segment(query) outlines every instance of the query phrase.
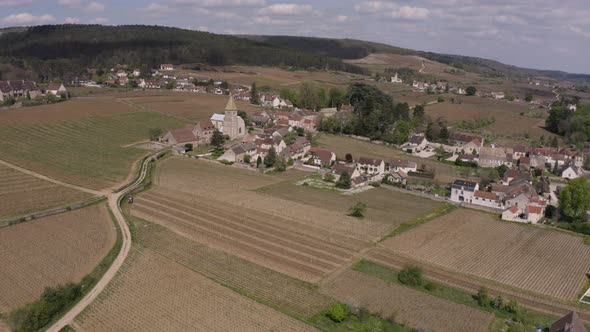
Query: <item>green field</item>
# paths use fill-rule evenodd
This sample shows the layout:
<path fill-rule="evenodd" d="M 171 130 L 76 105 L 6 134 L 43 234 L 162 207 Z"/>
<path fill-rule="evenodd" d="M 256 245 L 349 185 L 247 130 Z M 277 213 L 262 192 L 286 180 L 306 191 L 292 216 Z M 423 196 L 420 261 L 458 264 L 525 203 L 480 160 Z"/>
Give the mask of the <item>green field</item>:
<path fill-rule="evenodd" d="M 124 180 L 127 176 L 134 161 L 146 154 L 145 150 L 123 147 L 123 145 L 147 139 L 149 128 L 161 128 L 165 130 L 183 126 L 184 122 L 175 118 L 152 112 L 135 112 L 131 113 L 95 117 L 49 124 L 36 124 L 0 126 L 0 151 L 2 151 L 2 159 L 45 175 L 69 182 L 96 189 L 108 187 Z"/>

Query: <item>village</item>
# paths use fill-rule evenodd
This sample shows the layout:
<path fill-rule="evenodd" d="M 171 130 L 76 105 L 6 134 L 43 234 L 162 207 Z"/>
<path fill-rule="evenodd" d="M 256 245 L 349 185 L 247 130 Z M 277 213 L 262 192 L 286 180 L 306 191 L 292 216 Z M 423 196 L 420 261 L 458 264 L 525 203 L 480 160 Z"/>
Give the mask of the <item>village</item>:
<path fill-rule="evenodd" d="M 239 111 L 235 102 L 239 95 L 230 94 L 224 113 L 216 113 L 208 120 L 165 133 L 159 140 L 180 154 L 187 155 L 193 148 L 201 146 L 217 147 L 213 152 L 200 155 L 230 165 L 234 164 L 260 171 L 281 171 L 292 168 L 318 173 L 324 183 L 318 185 L 338 190 L 366 190 L 374 186 L 388 186 L 407 191 L 424 191 L 424 185 L 410 185 L 417 183 L 433 184 L 434 173 L 426 169 L 416 158 L 434 160 L 445 164 L 500 170 L 498 178 L 479 182 L 458 178 L 453 182 L 442 185 L 444 193 L 426 192 L 434 199 L 444 199 L 452 203 L 501 214 L 503 220 L 537 224 L 543 221 L 548 206 L 557 204 L 558 191 L 570 180 L 580 177 L 590 178 L 590 174 L 582 168 L 586 158 L 585 153 L 572 150 L 568 148 L 544 147 L 532 148 L 524 146 L 505 148 L 494 145 L 485 146 L 485 137 L 453 131 L 448 140 L 448 144 L 429 142 L 425 134 L 420 132 L 412 134 L 404 144 L 392 147 L 405 153 L 409 158 L 380 159 L 367 156 L 337 156 L 335 152 L 319 147 L 312 147 L 312 142 L 322 121 L 332 117 L 346 117 L 355 110 L 351 105 L 342 105 L 341 109 L 329 108 L 316 111 L 296 108 L 290 103 L 277 96 L 259 95 L 265 108 L 250 115 Z"/>

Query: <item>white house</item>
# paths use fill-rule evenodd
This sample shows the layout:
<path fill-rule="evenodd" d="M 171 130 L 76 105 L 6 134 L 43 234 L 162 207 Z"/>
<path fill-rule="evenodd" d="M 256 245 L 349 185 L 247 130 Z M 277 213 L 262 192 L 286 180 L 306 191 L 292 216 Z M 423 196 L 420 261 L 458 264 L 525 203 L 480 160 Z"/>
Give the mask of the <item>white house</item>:
<path fill-rule="evenodd" d="M 412 161 L 406 160 L 402 160 L 399 159 L 395 160 L 390 160 L 388 164 L 388 168 L 389 169 L 385 170 L 393 174 L 394 173 L 401 171 L 407 174 L 407 173 L 412 172 L 416 172 L 417 170 L 417 163 Z"/>
<path fill-rule="evenodd" d="M 423 135 L 412 135 L 414 136 L 410 137 L 409 141 L 402 146 L 402 150 L 403 149 L 411 153 L 423 151 L 427 146 L 428 144 L 427 138 Z"/>
<path fill-rule="evenodd" d="M 50 93 L 55 96 L 59 96 L 63 95 L 67 93 L 67 90 L 63 84 L 59 83 L 49 83 L 46 90 L 47 93 Z"/>
<path fill-rule="evenodd" d="M 562 171 L 561 177 L 563 178 L 570 179 L 574 179 L 579 177 L 583 175 L 583 171 L 581 167 L 570 165 Z"/>
<path fill-rule="evenodd" d="M 368 158 L 364 157 L 360 157 L 356 164 L 356 167 L 362 175 L 378 178 L 383 176 L 385 172 L 385 164 L 382 159 Z"/>
<path fill-rule="evenodd" d="M 336 160 L 336 154 L 328 150 L 321 149 L 315 148 L 311 148 L 308 152 L 308 157 L 309 155 L 308 161 L 313 164 L 319 166 L 327 167 L 331 167 Z"/>
<path fill-rule="evenodd" d="M 174 70 L 174 65 L 172 64 L 161 64 L 160 69 L 160 70 L 165 71 L 170 71 Z"/>
<path fill-rule="evenodd" d="M 497 209 L 503 209 L 503 203 L 499 195 L 493 192 L 477 190 L 474 193 L 473 204 L 487 207 Z"/>
<path fill-rule="evenodd" d="M 397 71 L 393 77 L 391 77 L 391 83 L 402 83 L 402 81 L 398 76 L 398 74 Z"/>
<path fill-rule="evenodd" d="M 133 76 L 135 77 L 139 77 L 141 75 L 141 71 L 138 69 L 134 69 L 132 73 Z"/>
<path fill-rule="evenodd" d="M 128 76 L 126 72 L 123 70 L 118 70 L 116 74 L 117 77 L 120 78 L 126 77 Z"/>
<path fill-rule="evenodd" d="M 451 196 L 450 200 L 454 202 L 462 203 L 463 202 L 469 203 L 473 203 L 475 191 L 479 190 L 479 184 L 474 182 L 467 181 L 461 180 L 455 180 L 452 185 Z"/>

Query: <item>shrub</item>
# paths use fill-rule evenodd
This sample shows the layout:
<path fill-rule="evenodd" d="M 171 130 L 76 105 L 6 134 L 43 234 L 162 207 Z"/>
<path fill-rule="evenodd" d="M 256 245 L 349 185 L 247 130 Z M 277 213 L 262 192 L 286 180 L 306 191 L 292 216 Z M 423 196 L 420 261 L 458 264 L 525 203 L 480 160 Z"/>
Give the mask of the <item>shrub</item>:
<path fill-rule="evenodd" d="M 350 174 L 347 173 L 349 172 L 344 171 L 336 183 L 336 187 L 340 189 L 350 189 L 352 184 L 352 180 Z"/>
<path fill-rule="evenodd" d="M 248 154 L 247 153 L 244 157 L 243 161 L 245 162 L 243 163 L 250 164 L 251 162 L 251 156 Z"/>
<path fill-rule="evenodd" d="M 403 284 L 411 286 L 418 286 L 423 283 L 422 274 L 422 270 L 420 267 L 412 265 L 408 265 L 401 270 L 398 275 L 398 280 Z"/>
<path fill-rule="evenodd" d="M 326 316 L 330 318 L 332 321 L 337 322 L 341 322 L 345 319 L 346 315 L 346 309 L 344 305 L 339 303 L 337 303 L 332 305 L 327 309 Z"/>
<path fill-rule="evenodd" d="M 430 292 L 436 289 L 437 288 L 436 284 L 432 283 L 433 282 L 429 282 L 425 285 L 425 289 Z"/>
<path fill-rule="evenodd" d="M 326 173 L 324 176 L 324 180 L 328 182 L 333 182 L 335 178 L 335 176 L 334 175 L 330 173 Z"/>
<path fill-rule="evenodd" d="M 354 217 L 361 218 L 364 216 L 364 213 L 366 209 L 366 204 L 361 202 L 357 202 L 356 204 L 349 209 L 349 215 Z"/>
<path fill-rule="evenodd" d="M 485 287 L 481 287 L 478 291 L 478 292 L 475 296 L 475 298 L 478 304 L 483 307 L 487 307 L 490 303 L 489 294 L 488 296 L 488 291 Z"/>
<path fill-rule="evenodd" d="M 380 187 L 380 183 L 378 182 L 371 182 L 370 184 L 371 186 L 376 188 Z"/>
<path fill-rule="evenodd" d="M 189 152 L 193 150 L 193 144 L 189 143 L 185 144 L 184 146 L 187 150 L 187 152 Z"/>

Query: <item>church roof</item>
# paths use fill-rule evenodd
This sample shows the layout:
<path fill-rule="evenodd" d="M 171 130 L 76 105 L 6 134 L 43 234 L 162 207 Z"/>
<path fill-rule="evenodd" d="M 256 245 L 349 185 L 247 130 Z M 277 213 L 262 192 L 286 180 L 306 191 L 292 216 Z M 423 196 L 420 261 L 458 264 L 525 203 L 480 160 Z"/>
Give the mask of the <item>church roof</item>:
<path fill-rule="evenodd" d="M 238 110 L 235 103 L 234 99 L 232 95 L 230 95 L 227 105 L 226 104 L 225 110 Z"/>

